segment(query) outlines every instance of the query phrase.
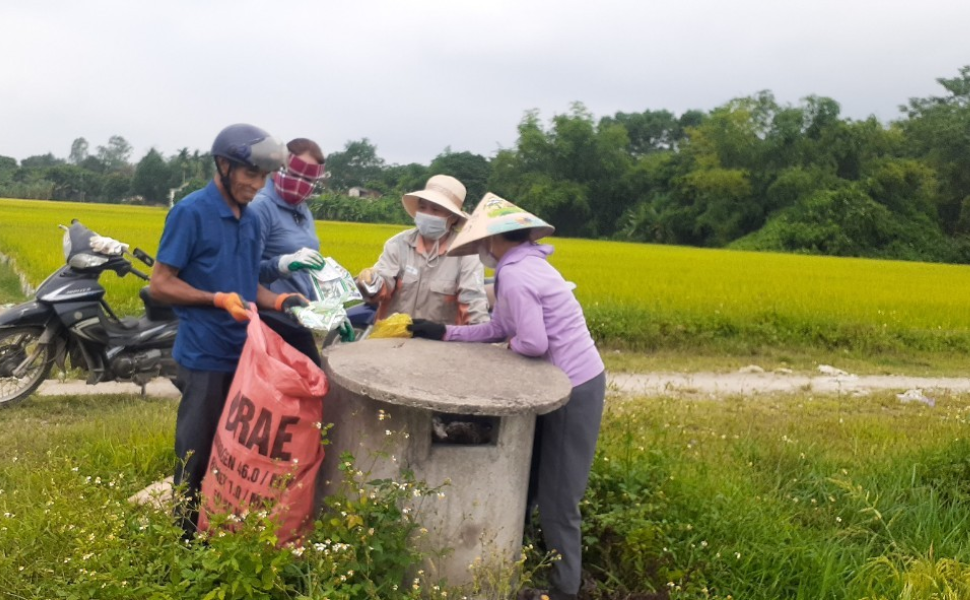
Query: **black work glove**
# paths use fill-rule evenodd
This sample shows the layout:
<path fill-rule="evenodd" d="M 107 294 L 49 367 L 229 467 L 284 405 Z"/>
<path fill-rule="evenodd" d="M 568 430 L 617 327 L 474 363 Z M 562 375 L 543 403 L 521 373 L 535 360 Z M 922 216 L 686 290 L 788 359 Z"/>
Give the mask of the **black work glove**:
<path fill-rule="evenodd" d="M 440 341 L 444 338 L 446 331 L 446 325 L 423 319 L 414 319 L 412 323 L 407 326 L 407 330 L 411 332 L 415 338 L 422 338 Z"/>
<path fill-rule="evenodd" d="M 309 302 L 302 294 L 296 293 L 285 293 L 277 296 L 275 306 L 276 310 L 283 312 L 291 312 L 293 308 L 301 307 L 305 307 L 309 306 Z"/>

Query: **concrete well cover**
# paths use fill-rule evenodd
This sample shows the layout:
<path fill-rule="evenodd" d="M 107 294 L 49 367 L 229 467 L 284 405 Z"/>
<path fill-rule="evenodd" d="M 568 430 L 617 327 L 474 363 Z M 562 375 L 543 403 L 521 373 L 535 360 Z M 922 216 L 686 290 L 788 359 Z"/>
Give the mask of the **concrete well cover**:
<path fill-rule="evenodd" d="M 324 356 L 325 370 L 332 383 L 357 394 L 385 402 L 449 413 L 502 416 L 526 413 L 545 414 L 566 403 L 571 390 L 571 383 L 563 372 L 545 360 L 523 357 L 506 348 L 488 344 L 441 342 L 418 339 L 373 339 L 329 347 Z"/>

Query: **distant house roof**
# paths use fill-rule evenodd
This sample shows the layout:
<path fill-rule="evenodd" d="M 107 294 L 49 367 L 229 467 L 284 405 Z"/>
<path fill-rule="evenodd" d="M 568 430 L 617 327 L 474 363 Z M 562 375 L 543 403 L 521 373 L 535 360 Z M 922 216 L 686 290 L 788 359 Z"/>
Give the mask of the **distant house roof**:
<path fill-rule="evenodd" d="M 377 191 L 358 186 L 354 186 L 348 190 L 347 195 L 351 197 L 362 198 L 377 198 L 381 197 L 381 193 Z"/>

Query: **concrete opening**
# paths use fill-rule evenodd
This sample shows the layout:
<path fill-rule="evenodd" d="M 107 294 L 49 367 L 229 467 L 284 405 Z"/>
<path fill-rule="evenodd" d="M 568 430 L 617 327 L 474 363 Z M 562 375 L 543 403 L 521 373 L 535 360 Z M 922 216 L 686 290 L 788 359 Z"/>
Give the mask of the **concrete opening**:
<path fill-rule="evenodd" d="M 478 415 L 453 415 L 445 413 L 432 412 L 432 444 L 451 445 L 495 445 L 498 439 L 499 417 Z"/>

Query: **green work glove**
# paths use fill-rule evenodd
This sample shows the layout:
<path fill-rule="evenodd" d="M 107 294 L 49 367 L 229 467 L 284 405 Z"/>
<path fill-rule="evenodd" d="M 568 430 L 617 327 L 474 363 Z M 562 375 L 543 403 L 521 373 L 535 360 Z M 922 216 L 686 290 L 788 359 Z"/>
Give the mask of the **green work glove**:
<path fill-rule="evenodd" d="M 325 261 L 320 253 L 309 248 L 304 247 L 293 253 L 280 256 L 278 263 L 278 270 L 281 276 L 287 277 L 293 272 L 301 270 L 321 270 L 325 265 Z"/>
<path fill-rule="evenodd" d="M 353 342 L 356 338 L 354 330 L 350 322 L 345 320 L 340 326 L 338 331 L 342 342 Z"/>

